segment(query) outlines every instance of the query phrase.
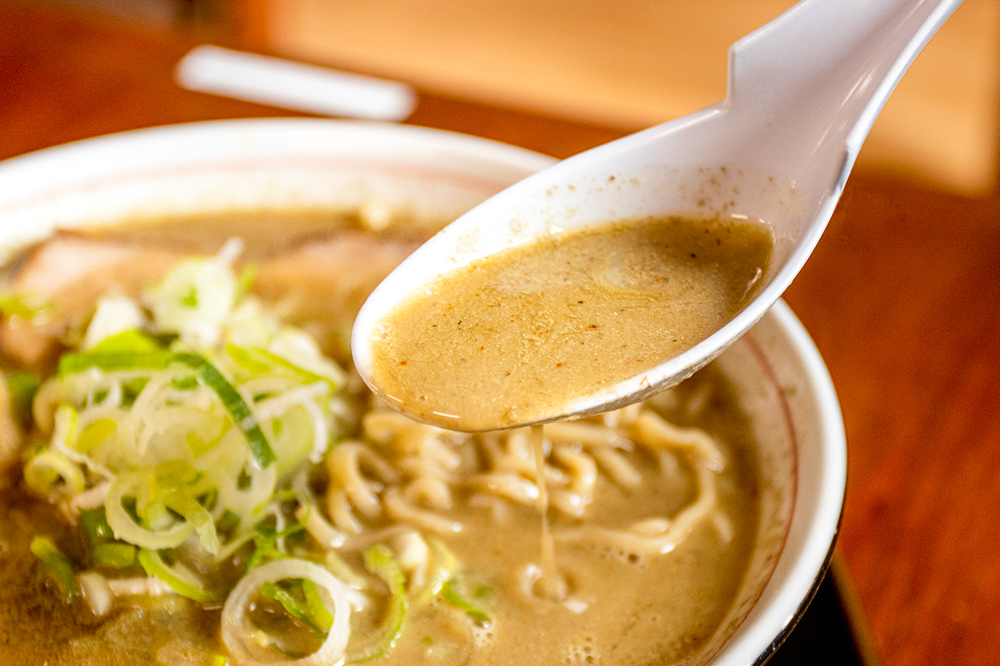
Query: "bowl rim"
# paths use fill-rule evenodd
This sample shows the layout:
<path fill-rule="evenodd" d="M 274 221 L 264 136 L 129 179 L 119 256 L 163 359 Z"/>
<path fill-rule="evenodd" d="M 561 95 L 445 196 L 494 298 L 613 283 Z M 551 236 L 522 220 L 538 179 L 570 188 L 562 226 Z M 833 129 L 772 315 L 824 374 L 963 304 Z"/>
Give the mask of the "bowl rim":
<path fill-rule="evenodd" d="M 815 596 L 830 566 L 844 513 L 847 487 L 847 457 L 846 434 L 841 411 L 832 380 L 819 352 L 805 328 L 785 301 L 780 298 L 761 320 L 772 320 L 791 347 L 812 392 L 820 422 L 818 430 L 821 434 L 824 474 L 821 478 L 812 520 L 798 556 L 773 599 L 745 636 L 728 642 L 711 663 L 715 666 L 762 665 L 776 652 L 795 628 Z M 799 496 L 805 489 L 800 478 L 796 478 L 796 506 L 792 513 L 801 508 L 798 502 Z M 764 643 L 763 649 L 757 648 L 755 657 L 741 649 L 745 640 L 747 648 Z M 770 627 L 771 641 L 765 642 L 764 626 Z M 784 557 L 788 542 L 787 536 L 779 560 Z M 752 341 L 754 328 L 746 334 Z"/>
<path fill-rule="evenodd" d="M 343 141 L 349 150 L 366 150 L 375 145 L 379 163 L 400 162 L 460 177 L 471 169 L 486 189 L 511 182 L 512 174 L 523 172 L 525 176 L 557 161 L 542 154 L 492 140 L 437 129 L 363 121 L 346 121 L 306 118 L 269 118 L 203 121 L 140 129 L 77 141 L 40 150 L 0 162 L 0 183 L 15 183 L 18 187 L 0 187 L 0 212 L 18 209 L 42 198 L 65 196 L 65 187 L 100 186 L 106 175 L 101 162 L 129 159 L 139 160 L 138 177 L 155 175 L 156 169 L 175 168 L 179 164 L 200 164 L 198 159 L 158 156 L 156 146 L 175 152 L 178 145 L 200 146 L 207 151 L 230 150 L 229 157 L 242 158 L 249 154 L 275 156 L 283 137 L 321 134 L 332 141 Z M 779 300 L 763 318 L 774 323 L 801 368 L 818 413 L 823 476 L 817 502 L 804 543 L 786 576 L 767 605 L 749 624 L 744 621 L 710 662 L 717 666 L 762 665 L 790 634 L 813 598 L 829 565 L 843 512 L 846 489 L 846 439 L 842 415 L 828 370 L 808 333 L 786 304 Z M 267 147 L 247 146 L 240 139 L 249 135 L 263 140 Z M 87 164 L 95 166 L 82 179 L 71 172 Z M 446 161 L 459 156 L 469 161 L 462 169 Z M 776 559 L 776 567 L 786 555 L 787 541 Z M 492 170 L 506 175 L 491 178 L 480 173 Z M 792 495 L 797 499 L 802 490 L 800 482 Z M 112 165 L 114 173 L 121 173 L 121 164 Z M 773 571 L 764 587 L 772 585 Z M 799 508 L 796 501 L 791 517 Z"/>

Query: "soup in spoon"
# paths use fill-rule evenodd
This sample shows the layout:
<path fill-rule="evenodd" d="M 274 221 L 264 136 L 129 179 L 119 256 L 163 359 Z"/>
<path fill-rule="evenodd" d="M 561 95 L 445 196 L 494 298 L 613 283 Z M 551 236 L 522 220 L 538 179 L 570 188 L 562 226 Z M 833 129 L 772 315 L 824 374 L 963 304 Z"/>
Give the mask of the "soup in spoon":
<path fill-rule="evenodd" d="M 727 322 L 755 295 L 767 270 L 774 241 L 766 223 L 735 217 L 706 219 L 663 217 L 617 222 L 601 228 L 554 234 L 537 242 L 508 249 L 455 270 L 389 314 L 378 326 L 372 346 L 371 382 L 378 393 L 403 412 L 423 421 L 457 430 L 482 431 L 544 421 L 570 401 L 637 376 L 700 342 Z"/>

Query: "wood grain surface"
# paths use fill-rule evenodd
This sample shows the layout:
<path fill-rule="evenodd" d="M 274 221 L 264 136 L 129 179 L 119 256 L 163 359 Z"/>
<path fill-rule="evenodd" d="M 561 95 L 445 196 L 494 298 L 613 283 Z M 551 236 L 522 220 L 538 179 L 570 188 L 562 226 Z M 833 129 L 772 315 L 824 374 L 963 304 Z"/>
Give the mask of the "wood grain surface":
<path fill-rule="evenodd" d="M 720 101 L 725 96 L 729 45 L 792 7 L 795 0 L 560 0 L 336 0 L 226 0 L 230 3 L 266 2 L 269 6 L 266 29 L 269 42 L 280 54 L 338 64 L 361 63 L 415 81 L 430 90 L 460 94 L 635 130 L 682 116 Z M 859 164 L 893 170 L 926 183 L 944 184 L 965 194 L 981 194 L 995 180 L 1000 136 L 1000 1 L 966 0 L 914 62 L 876 121 Z"/>
<path fill-rule="evenodd" d="M 892 666 L 1000 663 L 1000 308 L 1000 198 L 969 199 L 903 184 L 878 172 L 855 172 L 824 239 L 787 296 L 827 361 L 843 407 L 850 451 L 848 500 L 839 547 L 856 586 L 883 661 Z M 0 0 L 0 158 L 99 134 L 176 122 L 251 116 L 290 115 L 285 111 L 181 90 L 172 81 L 173 66 L 194 42 L 182 35 L 166 35 Z M 475 134 L 563 157 L 619 136 L 615 130 L 431 95 L 422 95 L 412 123 Z"/>

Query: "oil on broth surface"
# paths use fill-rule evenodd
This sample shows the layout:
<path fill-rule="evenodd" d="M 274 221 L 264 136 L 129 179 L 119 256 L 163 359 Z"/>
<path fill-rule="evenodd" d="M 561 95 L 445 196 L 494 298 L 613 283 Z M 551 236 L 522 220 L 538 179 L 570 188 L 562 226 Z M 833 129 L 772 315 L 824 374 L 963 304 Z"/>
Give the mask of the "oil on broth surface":
<path fill-rule="evenodd" d="M 406 413 L 439 426 L 469 431 L 496 429 L 543 419 L 566 403 L 647 371 L 708 337 L 741 309 L 766 271 L 773 240 L 765 224 L 728 219 L 700 220 L 672 217 L 615 223 L 610 227 L 559 234 L 482 259 L 453 271 L 380 321 L 372 348 L 372 381 L 380 394 Z"/>

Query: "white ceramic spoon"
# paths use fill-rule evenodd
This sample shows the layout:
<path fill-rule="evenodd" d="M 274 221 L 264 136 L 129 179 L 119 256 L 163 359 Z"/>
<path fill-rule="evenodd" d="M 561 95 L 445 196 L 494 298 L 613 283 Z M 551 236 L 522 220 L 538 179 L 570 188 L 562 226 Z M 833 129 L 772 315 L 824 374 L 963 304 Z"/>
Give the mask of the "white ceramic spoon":
<path fill-rule="evenodd" d="M 372 293 L 356 319 L 352 341 L 354 360 L 362 377 L 379 394 L 379 385 L 372 385 L 371 342 L 379 321 L 411 295 L 448 272 L 491 253 L 559 231 L 591 227 L 617 220 L 669 214 L 703 216 L 736 213 L 766 220 L 773 228 L 776 244 L 766 285 L 752 302 L 712 336 L 640 376 L 611 384 L 596 393 L 571 400 L 535 422 L 596 413 L 631 403 L 678 382 L 706 364 L 755 323 L 780 296 L 806 261 L 831 217 L 862 144 L 882 106 L 914 58 L 962 0 L 805 0 L 730 47 L 727 100 L 701 111 L 574 156 L 513 185 L 456 220 L 409 257 Z"/>

